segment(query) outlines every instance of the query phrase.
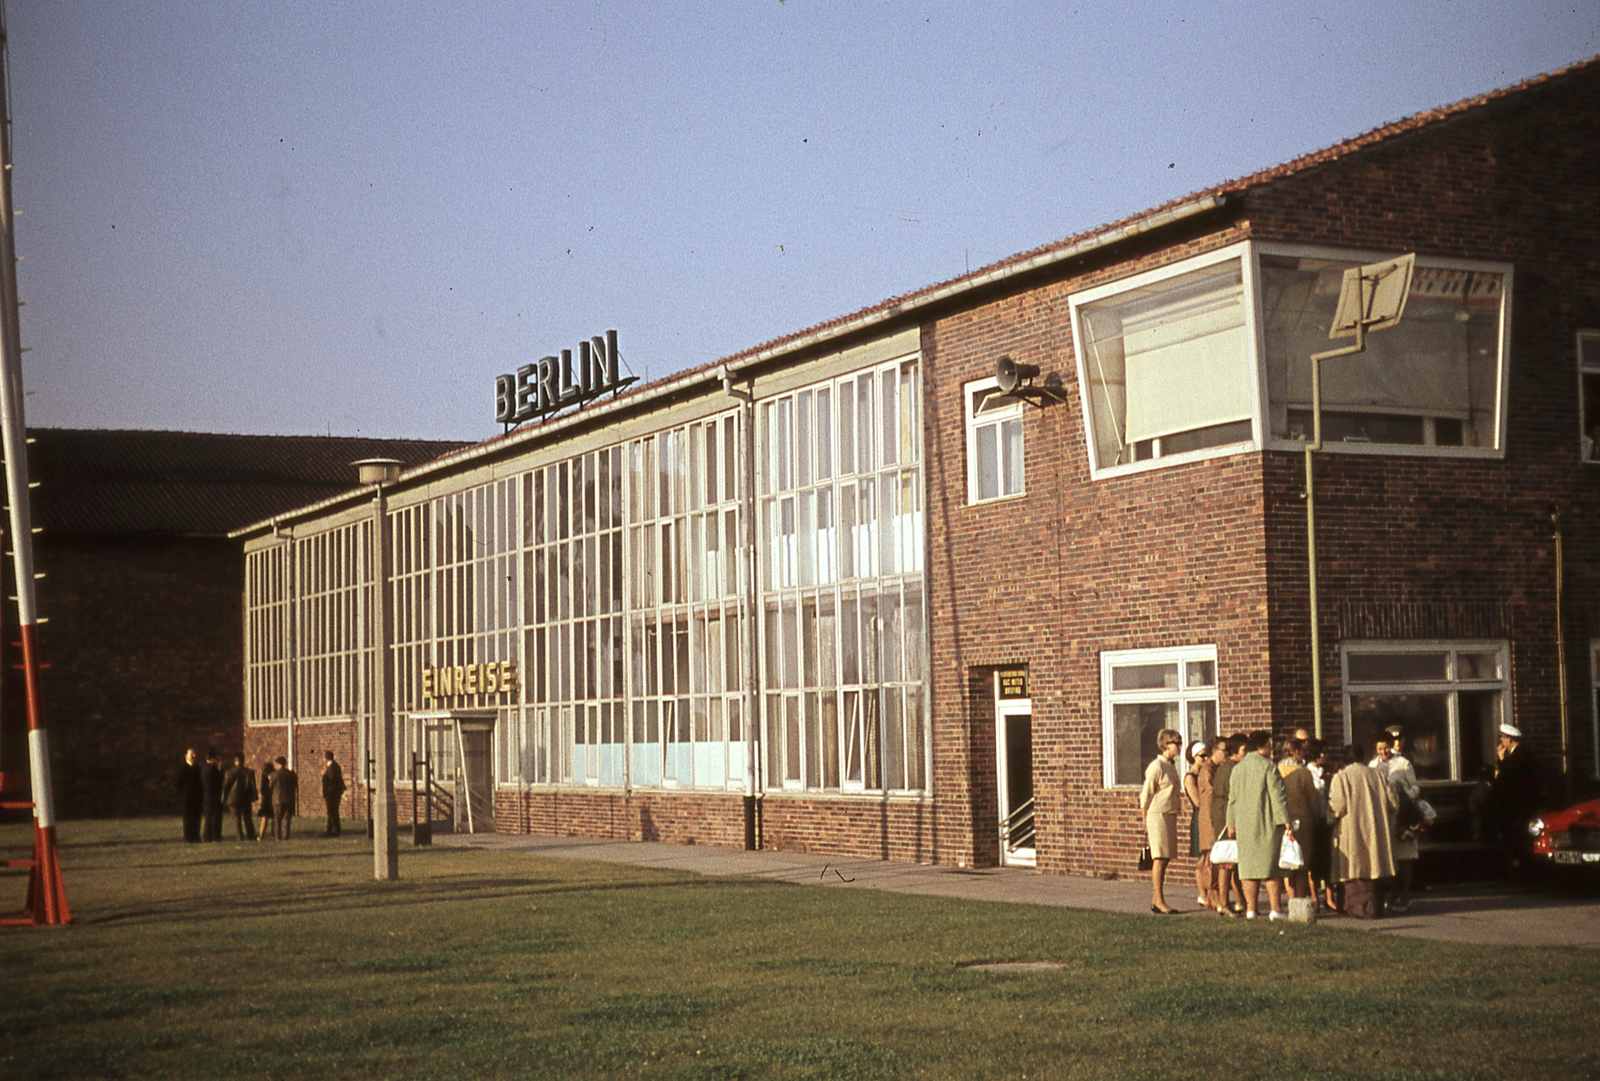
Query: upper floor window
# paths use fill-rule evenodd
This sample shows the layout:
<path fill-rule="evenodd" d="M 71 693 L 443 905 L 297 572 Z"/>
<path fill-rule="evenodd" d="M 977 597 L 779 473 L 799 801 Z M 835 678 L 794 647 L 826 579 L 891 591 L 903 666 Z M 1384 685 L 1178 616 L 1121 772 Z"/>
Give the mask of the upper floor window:
<path fill-rule="evenodd" d="M 1021 400 L 1003 396 L 993 378 L 967 384 L 963 387 L 966 418 L 969 504 L 1021 494 L 1025 491 L 1023 447 L 1023 404 Z"/>
<path fill-rule="evenodd" d="M 1504 298 L 1508 275 L 1502 268 L 1444 264 L 1419 257 L 1401 322 L 1368 337 L 1363 353 L 1329 360 L 1322 365 L 1322 427 L 1324 444 L 1498 448 Z M 1371 259 L 1317 254 L 1278 254 L 1264 250 L 1259 257 L 1268 379 L 1269 439 L 1308 440 L 1312 431 L 1311 355 L 1351 343 L 1329 340 L 1328 335 L 1345 270 Z"/>
<path fill-rule="evenodd" d="M 1070 300 L 1094 475 L 1151 467 L 1166 459 L 1189 460 L 1277 443 L 1282 449 L 1312 437 L 1312 355 L 1346 344 L 1327 338 L 1345 270 L 1394 253 L 1351 252 L 1247 242 L 1082 292 Z M 1329 360 L 1322 365 L 1322 433 L 1328 449 L 1358 452 L 1497 455 L 1503 451 L 1505 367 L 1511 268 L 1506 265 L 1419 257 L 1402 322 L 1368 337 L 1364 353 Z M 1596 396 L 1600 398 L 1600 357 L 1596 357 Z"/>
<path fill-rule="evenodd" d="M 1582 420 L 1582 456 L 1585 461 L 1600 462 L 1600 331 L 1588 330 L 1578 332 L 1577 348 L 1579 361 Z"/>
<path fill-rule="evenodd" d="M 1256 398 L 1250 313 L 1248 309 L 1243 246 L 1236 247 L 1086 292 L 1073 298 L 1081 377 L 1086 388 L 1094 466 L 1099 470 L 1251 441 Z"/>

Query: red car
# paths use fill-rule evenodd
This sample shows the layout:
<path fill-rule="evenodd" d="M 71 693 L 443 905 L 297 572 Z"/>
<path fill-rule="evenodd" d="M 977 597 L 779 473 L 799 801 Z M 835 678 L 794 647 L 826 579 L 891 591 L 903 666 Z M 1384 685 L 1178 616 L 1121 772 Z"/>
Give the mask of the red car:
<path fill-rule="evenodd" d="M 1533 819 L 1528 826 L 1533 845 L 1532 850 L 1536 863 L 1542 865 L 1587 865 L 1600 870 L 1600 800 L 1591 800 L 1560 811 L 1549 812 Z"/>

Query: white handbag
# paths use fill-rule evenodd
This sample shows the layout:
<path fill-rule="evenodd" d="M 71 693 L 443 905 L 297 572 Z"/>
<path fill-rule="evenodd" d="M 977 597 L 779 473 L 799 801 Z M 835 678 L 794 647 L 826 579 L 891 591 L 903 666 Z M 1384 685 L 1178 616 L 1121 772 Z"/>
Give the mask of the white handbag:
<path fill-rule="evenodd" d="M 1305 865 L 1301 847 L 1291 834 L 1285 833 L 1280 849 L 1278 864 L 1279 868 L 1286 871 L 1297 871 Z"/>
<path fill-rule="evenodd" d="M 1212 863 L 1219 865 L 1236 865 L 1238 860 L 1237 840 L 1230 838 L 1218 839 L 1212 847 L 1210 857 Z"/>

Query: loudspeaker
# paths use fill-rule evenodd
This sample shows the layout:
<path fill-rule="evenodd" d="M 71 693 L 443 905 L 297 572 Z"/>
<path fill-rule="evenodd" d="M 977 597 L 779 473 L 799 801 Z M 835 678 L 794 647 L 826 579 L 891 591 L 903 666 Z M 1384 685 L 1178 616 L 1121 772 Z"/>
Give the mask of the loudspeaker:
<path fill-rule="evenodd" d="M 995 375 L 1000 391 L 1005 394 L 1013 394 L 1024 380 L 1031 380 L 1039 375 L 1040 369 L 1035 365 L 1016 363 L 1008 354 L 997 359 L 995 366 Z"/>

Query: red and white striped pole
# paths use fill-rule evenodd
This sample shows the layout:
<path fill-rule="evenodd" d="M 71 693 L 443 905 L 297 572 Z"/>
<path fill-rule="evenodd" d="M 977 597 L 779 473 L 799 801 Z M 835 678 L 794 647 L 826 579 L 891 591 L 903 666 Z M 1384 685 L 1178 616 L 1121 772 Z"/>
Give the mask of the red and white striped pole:
<path fill-rule="evenodd" d="M 11 122 L 7 92 L 9 73 L 8 40 L 0 8 L 0 294 L 0 424 L 0 442 L 3 446 L 16 584 L 29 737 L 30 771 L 34 817 L 34 849 L 25 922 L 55 926 L 70 922 L 71 916 L 61 876 L 57 846 L 47 735 L 43 725 L 39 697 L 32 534 L 26 454 L 26 440 L 12 195 Z"/>

